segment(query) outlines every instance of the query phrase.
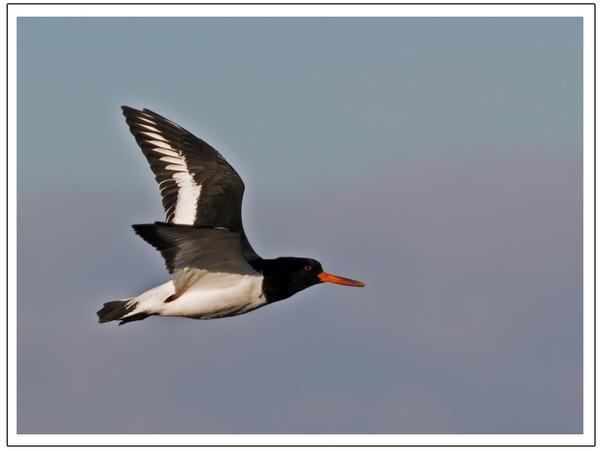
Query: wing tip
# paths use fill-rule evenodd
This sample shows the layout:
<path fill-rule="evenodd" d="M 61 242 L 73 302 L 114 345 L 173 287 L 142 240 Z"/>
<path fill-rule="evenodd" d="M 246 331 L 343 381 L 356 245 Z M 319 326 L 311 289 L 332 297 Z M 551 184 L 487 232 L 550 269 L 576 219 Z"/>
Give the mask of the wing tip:
<path fill-rule="evenodd" d="M 159 226 L 155 223 L 147 223 L 145 224 L 134 224 L 131 226 L 136 234 L 142 238 L 145 241 L 150 244 L 158 250 L 161 251 L 166 248 L 170 247 L 170 243 L 160 234 Z"/>
<path fill-rule="evenodd" d="M 121 105 L 121 109 L 124 114 L 132 112 L 137 112 L 140 110 L 136 110 L 136 109 L 126 105 Z"/>
<path fill-rule="evenodd" d="M 121 110 L 127 121 L 136 119 L 137 118 L 146 118 L 149 116 L 155 120 L 162 121 L 167 124 L 178 129 L 183 130 L 181 126 L 167 118 L 147 108 L 138 109 L 125 105 L 121 105 Z"/>
<path fill-rule="evenodd" d="M 122 113 L 124 116 L 127 123 L 131 126 L 130 122 L 135 120 L 142 112 L 142 111 L 136 109 L 128 106 L 126 105 L 122 105 L 121 108 Z"/>

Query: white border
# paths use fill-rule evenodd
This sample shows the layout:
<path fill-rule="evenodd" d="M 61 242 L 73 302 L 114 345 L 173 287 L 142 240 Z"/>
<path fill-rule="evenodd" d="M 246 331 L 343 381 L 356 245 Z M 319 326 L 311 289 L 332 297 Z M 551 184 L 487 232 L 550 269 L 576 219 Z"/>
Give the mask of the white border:
<path fill-rule="evenodd" d="M 10 16 L 85 17 L 101 16 L 106 17 L 186 17 L 194 16 L 209 17 L 291 17 L 295 16 L 308 17 L 382 17 L 387 16 L 418 17 L 484 17 L 489 16 L 516 17 L 578 17 L 593 16 L 592 5 L 492 5 L 391 5 L 370 5 L 366 4 L 338 5 L 296 5 L 292 4 L 282 5 L 197 5 L 141 5 L 10 5 Z"/>
<path fill-rule="evenodd" d="M 594 195 L 594 39 L 594 5 L 450 5 L 11 5 L 8 11 L 8 133 L 8 169 L 10 174 L 9 205 L 8 281 L 9 335 L 8 360 L 9 364 L 8 429 L 8 445 L 207 445 L 304 445 L 308 446 L 331 445 L 432 445 L 592 445 L 594 428 L 594 327 Z M 16 21 L 18 16 L 77 16 L 81 17 L 98 16 L 110 17 L 123 16 L 147 17 L 204 16 L 237 17 L 250 16 L 359 17 L 377 16 L 462 17 L 524 16 L 547 17 L 583 17 L 584 28 L 584 281 L 584 433 L 571 435 L 475 435 L 444 434 L 426 435 L 407 434 L 387 435 L 316 435 L 259 435 L 74 435 L 16 434 L 16 178 Z M 0 308 L 0 318 L 5 325 L 4 310 Z"/>

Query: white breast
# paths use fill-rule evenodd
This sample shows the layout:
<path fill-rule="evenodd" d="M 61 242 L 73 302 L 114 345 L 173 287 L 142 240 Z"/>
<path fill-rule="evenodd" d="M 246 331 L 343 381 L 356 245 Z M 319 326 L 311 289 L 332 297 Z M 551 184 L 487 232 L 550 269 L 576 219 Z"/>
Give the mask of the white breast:
<path fill-rule="evenodd" d="M 262 294 L 263 275 L 245 275 L 226 273 L 214 273 L 206 272 L 198 278 L 177 298 L 171 302 L 164 303 L 159 314 L 163 316 L 180 316 L 201 319 L 206 319 L 237 315 L 257 308 L 266 304 L 266 300 Z"/>

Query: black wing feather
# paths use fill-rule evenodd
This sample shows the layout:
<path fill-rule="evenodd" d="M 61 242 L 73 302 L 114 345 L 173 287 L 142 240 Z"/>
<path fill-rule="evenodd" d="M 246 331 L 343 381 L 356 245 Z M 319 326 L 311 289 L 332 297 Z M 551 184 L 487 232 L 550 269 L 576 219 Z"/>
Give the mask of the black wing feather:
<path fill-rule="evenodd" d="M 168 270 L 172 274 L 186 268 L 203 269 L 211 272 L 248 273 L 252 272 L 252 268 L 242 256 L 242 244 L 240 234 L 223 230 L 205 227 L 187 226 L 157 222 L 153 224 L 138 224 L 132 226 L 136 233 L 160 252 L 164 259 Z"/>

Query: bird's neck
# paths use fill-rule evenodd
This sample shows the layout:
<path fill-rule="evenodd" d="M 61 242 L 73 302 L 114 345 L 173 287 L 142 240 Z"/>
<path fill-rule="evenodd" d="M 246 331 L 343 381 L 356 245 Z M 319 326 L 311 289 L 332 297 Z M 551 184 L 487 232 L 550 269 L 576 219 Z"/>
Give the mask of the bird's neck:
<path fill-rule="evenodd" d="M 289 274 L 281 269 L 277 262 L 277 259 L 255 259 L 249 261 L 250 265 L 257 271 L 263 275 L 262 290 L 266 300 L 269 303 L 275 302 L 286 299 L 290 297 L 305 287 L 296 287 L 294 284 L 290 284 Z"/>

